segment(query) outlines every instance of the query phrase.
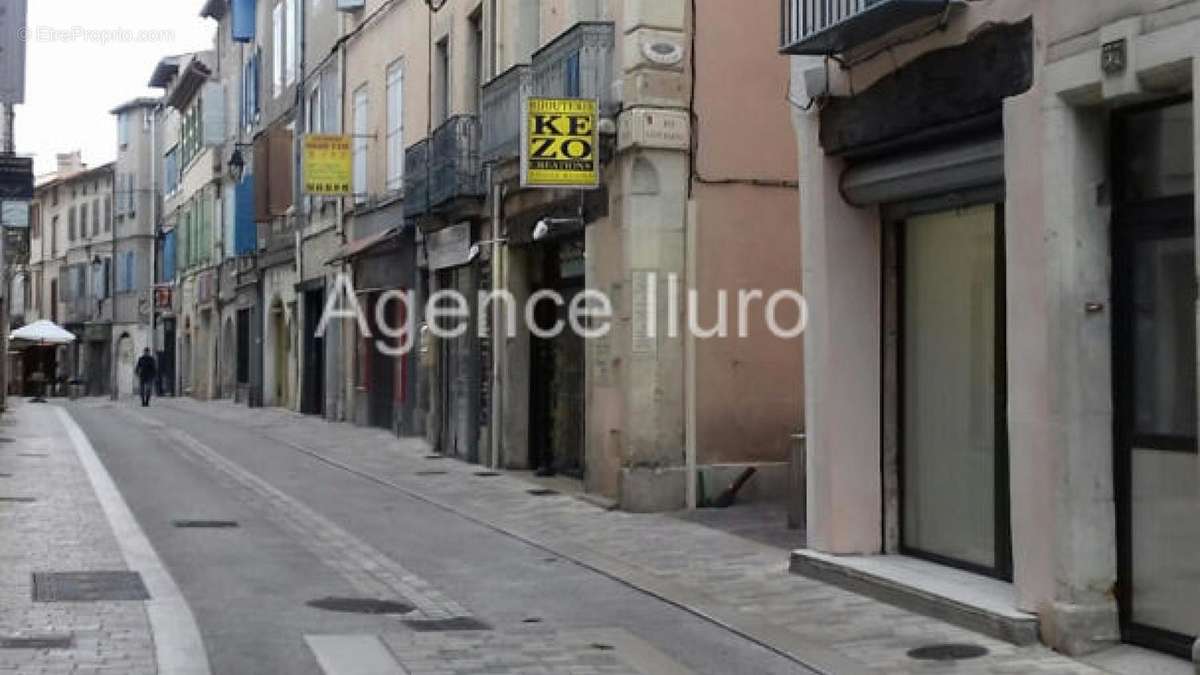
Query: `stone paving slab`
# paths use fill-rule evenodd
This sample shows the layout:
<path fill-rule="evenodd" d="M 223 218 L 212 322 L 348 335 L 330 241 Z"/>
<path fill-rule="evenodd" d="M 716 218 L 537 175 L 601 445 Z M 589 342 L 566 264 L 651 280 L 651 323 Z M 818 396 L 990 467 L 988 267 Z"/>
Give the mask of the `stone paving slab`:
<path fill-rule="evenodd" d="M 430 635 L 418 634 L 388 634 L 379 636 L 405 672 L 411 675 L 688 675 L 690 671 L 627 631 L 616 629 L 570 630 L 532 630 L 517 631 Z"/>
<path fill-rule="evenodd" d="M 0 497 L 28 497 L 37 501 L 22 503 L 0 502 L 0 638 L 60 635 L 72 636 L 72 646 L 65 649 L 0 649 L 0 672 L 33 673 L 107 673 L 113 675 L 153 674 L 157 672 L 152 634 L 144 602 L 76 602 L 42 603 L 32 601 L 31 574 L 35 572 L 125 571 L 129 569 L 89 480 L 52 406 L 27 403 L 11 398 L 0 435 L 14 441 L 0 443 Z"/>
<path fill-rule="evenodd" d="M 252 430 L 268 438 L 392 486 L 414 496 L 592 567 L 727 627 L 782 654 L 819 666 L 826 672 L 947 673 L 1099 673 L 1104 672 L 1039 646 L 1019 647 L 787 572 L 790 550 L 747 539 L 669 514 L 634 514 L 605 510 L 567 495 L 538 498 L 527 493 L 532 484 L 514 476 L 484 478 L 473 476 L 478 467 L 451 460 L 431 461 L 425 458 L 430 448 L 420 439 L 398 439 L 383 431 L 330 422 L 278 409 L 250 409 L 225 402 L 200 402 L 189 399 L 161 399 L 158 404 Z M 990 653 L 984 658 L 951 664 L 915 661 L 906 655 L 911 648 L 945 642 L 982 644 Z M 434 469 L 448 472 L 443 476 L 422 476 L 417 473 Z"/>

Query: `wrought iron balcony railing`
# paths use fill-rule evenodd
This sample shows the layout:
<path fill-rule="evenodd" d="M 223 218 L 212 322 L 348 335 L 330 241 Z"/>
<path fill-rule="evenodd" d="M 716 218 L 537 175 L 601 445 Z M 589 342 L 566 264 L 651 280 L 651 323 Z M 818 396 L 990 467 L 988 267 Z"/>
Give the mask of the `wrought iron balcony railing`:
<path fill-rule="evenodd" d="M 612 113 L 616 107 L 612 90 L 613 74 L 614 24 L 610 22 L 579 22 L 534 53 L 532 59 L 533 89 L 536 96 L 598 99 L 602 113 Z"/>
<path fill-rule="evenodd" d="M 480 140 L 481 132 L 479 119 L 475 115 L 463 114 L 452 117 L 434 131 L 428 160 L 430 164 L 429 206 L 435 209 L 458 198 L 479 198 L 485 196 L 486 190 L 480 157 Z"/>
<path fill-rule="evenodd" d="M 430 175 L 428 169 L 430 143 L 429 139 L 424 139 L 406 148 L 405 154 L 404 189 L 404 207 L 406 216 L 414 217 L 429 212 L 429 192 L 428 188 Z"/>
<path fill-rule="evenodd" d="M 781 0 L 781 50 L 788 54 L 819 55 L 838 54 L 869 42 L 918 19 L 943 13 L 956 4 L 958 0 Z"/>
<path fill-rule="evenodd" d="M 482 95 L 482 135 L 481 158 L 484 163 L 517 157 L 520 152 L 520 134 L 522 115 L 522 102 L 532 93 L 532 75 L 530 66 L 521 64 L 513 67 L 484 84 Z"/>

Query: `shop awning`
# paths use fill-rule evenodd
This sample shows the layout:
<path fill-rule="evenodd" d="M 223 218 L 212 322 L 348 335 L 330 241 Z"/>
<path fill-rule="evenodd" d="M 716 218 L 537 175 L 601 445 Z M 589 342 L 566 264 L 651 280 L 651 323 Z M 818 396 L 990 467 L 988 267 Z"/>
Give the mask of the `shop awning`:
<path fill-rule="evenodd" d="M 326 261 L 325 265 L 334 265 L 363 254 L 373 248 L 386 242 L 400 234 L 401 226 L 396 226 L 385 231 L 346 243 L 331 257 Z"/>

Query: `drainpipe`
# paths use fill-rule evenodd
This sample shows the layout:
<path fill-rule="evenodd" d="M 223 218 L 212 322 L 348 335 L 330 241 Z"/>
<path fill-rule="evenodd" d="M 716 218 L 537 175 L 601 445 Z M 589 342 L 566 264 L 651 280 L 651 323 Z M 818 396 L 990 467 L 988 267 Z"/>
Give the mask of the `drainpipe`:
<path fill-rule="evenodd" d="M 686 507 L 692 511 L 698 507 L 697 484 L 698 473 L 697 464 L 696 430 L 696 339 L 693 331 L 685 330 L 684 360 L 685 394 L 685 483 Z M 697 203 L 693 199 L 687 201 L 685 231 L 685 266 L 686 286 L 689 290 L 695 288 Z"/>
<path fill-rule="evenodd" d="M 500 245 L 501 239 L 502 201 L 504 197 L 504 187 L 496 181 L 493 173 L 492 206 L 492 229 L 491 233 L 492 245 L 492 292 L 493 296 L 492 309 L 493 313 L 492 324 L 493 341 L 492 346 L 491 423 L 491 438 L 490 467 L 494 469 L 499 468 L 501 464 L 500 457 L 503 407 L 501 399 L 501 388 L 503 380 L 501 373 L 501 355 L 507 348 L 507 334 L 501 329 L 504 319 L 503 309 L 496 300 L 498 290 L 507 290 L 507 285 L 502 278 L 504 267 L 504 253 Z"/>

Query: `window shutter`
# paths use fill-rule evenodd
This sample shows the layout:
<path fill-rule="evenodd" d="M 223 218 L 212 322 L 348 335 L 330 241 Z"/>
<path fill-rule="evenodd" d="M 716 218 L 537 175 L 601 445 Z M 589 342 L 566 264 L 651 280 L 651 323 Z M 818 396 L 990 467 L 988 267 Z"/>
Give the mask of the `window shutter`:
<path fill-rule="evenodd" d="M 271 131 L 268 136 L 270 145 L 270 166 L 267 174 L 269 181 L 269 207 L 271 216 L 284 216 L 292 204 L 293 180 L 293 135 L 290 130 L 283 128 L 278 128 Z"/>
<path fill-rule="evenodd" d="M 263 135 L 255 140 L 253 154 L 253 174 L 255 178 L 253 182 L 254 196 L 254 221 L 259 222 L 268 222 L 270 218 L 269 167 L 269 156 L 270 150 L 269 135 Z"/>
<path fill-rule="evenodd" d="M 225 96 L 224 85 L 219 82 L 209 82 L 204 85 L 204 90 L 201 97 L 202 113 L 202 144 L 206 147 L 214 147 L 220 145 L 224 142 L 226 134 L 225 121 Z"/>
<path fill-rule="evenodd" d="M 231 32 L 233 42 L 249 43 L 254 41 L 256 29 L 256 0 L 233 0 L 232 5 Z"/>

